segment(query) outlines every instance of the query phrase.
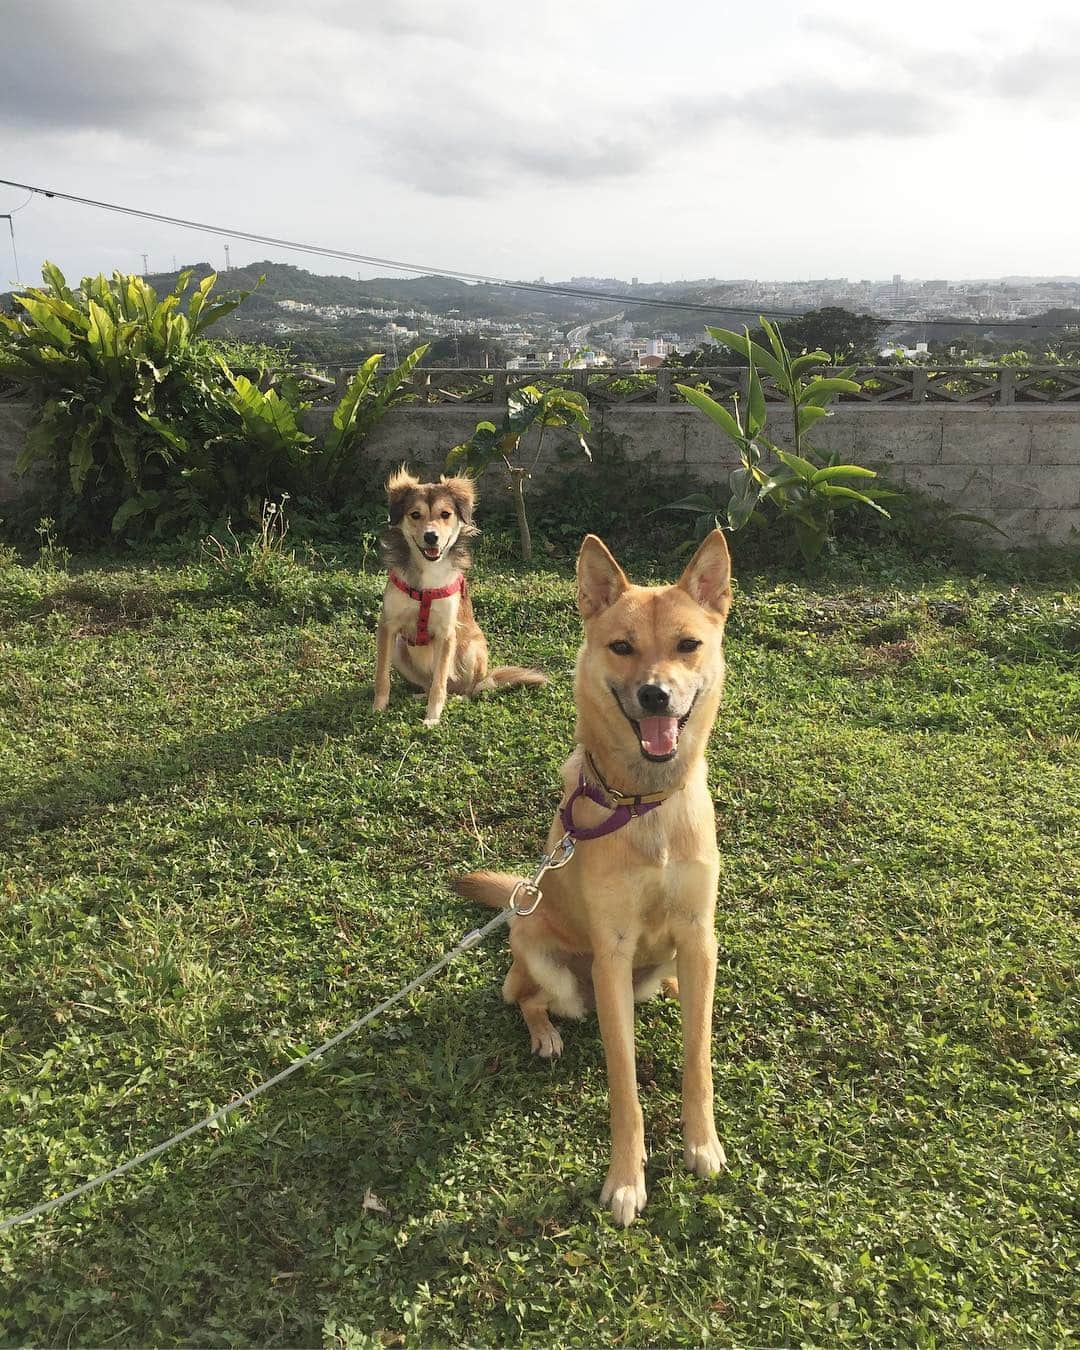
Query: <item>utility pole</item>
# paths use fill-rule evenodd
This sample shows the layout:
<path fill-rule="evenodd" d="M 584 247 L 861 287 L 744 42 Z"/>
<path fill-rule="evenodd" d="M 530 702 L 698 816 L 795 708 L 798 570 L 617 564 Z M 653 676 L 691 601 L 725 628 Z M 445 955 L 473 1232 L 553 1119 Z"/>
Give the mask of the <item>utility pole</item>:
<path fill-rule="evenodd" d="M 145 279 L 149 272 L 148 263 L 148 253 L 142 253 L 143 265 L 143 275 Z"/>
<path fill-rule="evenodd" d="M 21 278 L 16 247 L 16 241 L 13 220 L 13 214 L 9 213 L 0 215 L 0 219 L 7 219 L 9 226 L 12 253 L 15 267 L 15 275 L 17 285 L 21 286 Z"/>

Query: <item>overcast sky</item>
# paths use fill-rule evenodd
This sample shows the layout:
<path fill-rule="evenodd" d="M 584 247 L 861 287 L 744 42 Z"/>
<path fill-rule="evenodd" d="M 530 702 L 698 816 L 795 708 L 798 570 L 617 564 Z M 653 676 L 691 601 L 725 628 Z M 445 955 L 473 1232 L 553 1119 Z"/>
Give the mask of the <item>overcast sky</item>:
<path fill-rule="evenodd" d="M 992 0 L 865 6 L 613 0 L 394 0 L 384 6 L 350 0 L 3 0 L 0 4 L 0 176 L 162 213 L 393 258 L 518 278 L 594 275 L 670 280 L 686 277 L 949 277 L 1080 273 L 1080 178 L 1075 164 L 1080 85 L 1080 11 L 1058 0 L 1031 7 Z M 72 274 L 152 266 L 223 257 L 222 240 L 41 198 L 0 186 L 0 213 L 12 210 L 24 283 L 48 256 Z M 326 260 L 235 243 L 234 264 L 269 256 L 327 273 L 352 270 Z M 0 289 L 15 281 L 11 250 L 0 232 Z"/>

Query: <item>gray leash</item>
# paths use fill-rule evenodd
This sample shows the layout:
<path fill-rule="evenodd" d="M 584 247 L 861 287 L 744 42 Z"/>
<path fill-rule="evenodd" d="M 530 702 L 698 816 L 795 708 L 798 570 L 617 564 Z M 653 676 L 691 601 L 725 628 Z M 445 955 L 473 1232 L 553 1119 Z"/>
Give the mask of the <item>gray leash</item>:
<path fill-rule="evenodd" d="M 152 1148 L 58 1197 L 42 1202 L 28 1210 L 0 1221 L 0 1233 L 56 1209 L 114 1179 L 170 1149 L 195 1133 L 212 1125 L 280 1083 L 305 1066 L 320 1058 L 331 1049 L 398 1003 L 465 952 L 478 945 L 492 932 L 515 916 L 532 914 L 541 900 L 539 883 L 546 872 L 566 865 L 574 851 L 573 841 L 565 835 L 549 853 L 542 856 L 538 869 L 531 880 L 518 882 L 509 898 L 508 905 L 486 924 L 468 933 L 434 963 L 399 990 L 325 1041 L 309 1053 L 234 1100 Z M 533 897 L 529 908 L 519 908 L 516 898 L 523 893 Z"/>

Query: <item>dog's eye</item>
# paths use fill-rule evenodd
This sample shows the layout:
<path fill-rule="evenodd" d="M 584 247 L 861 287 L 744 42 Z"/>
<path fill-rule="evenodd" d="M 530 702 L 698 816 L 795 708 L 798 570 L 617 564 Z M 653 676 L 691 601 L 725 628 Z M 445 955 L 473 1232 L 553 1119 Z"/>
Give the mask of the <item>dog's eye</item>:
<path fill-rule="evenodd" d="M 679 642 L 677 646 L 678 653 L 689 653 L 697 650 L 703 644 L 700 640 L 690 637 L 684 637 Z"/>
<path fill-rule="evenodd" d="M 443 520 L 447 520 L 451 518 L 451 513 L 448 509 L 441 512 L 441 517 Z"/>
<path fill-rule="evenodd" d="M 625 640 L 620 639 L 610 643 L 609 648 L 613 653 L 624 656 L 633 655 L 634 649 L 631 643 Z"/>
<path fill-rule="evenodd" d="M 421 512 L 417 510 L 410 513 L 410 519 L 417 520 L 421 519 Z"/>

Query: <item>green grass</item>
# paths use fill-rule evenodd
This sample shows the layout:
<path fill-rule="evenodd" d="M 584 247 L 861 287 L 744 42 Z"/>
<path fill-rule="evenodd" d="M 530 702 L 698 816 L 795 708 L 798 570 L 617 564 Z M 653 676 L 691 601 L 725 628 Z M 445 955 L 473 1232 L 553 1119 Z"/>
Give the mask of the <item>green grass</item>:
<path fill-rule="evenodd" d="M 714 1058 L 719 1128 L 731 1169 L 714 1183 L 695 1182 L 681 1168 L 678 1007 L 661 1000 L 638 1009 L 638 1051 L 649 1151 L 649 1203 L 642 1221 L 622 1232 L 596 1206 L 606 1163 L 608 1105 L 596 1021 L 569 1025 L 565 1056 L 550 1066 L 531 1057 L 518 1014 L 499 1000 L 505 939 L 467 956 L 412 1003 L 227 1121 L 107 1188 L 0 1238 L 0 1342 L 44 1345 L 795 1344 L 1064 1344 L 1077 1335 L 1080 1252 L 1077 943 L 1080 818 L 1080 587 L 1069 582 L 1022 584 L 883 567 L 812 585 L 744 575 L 729 632 L 730 687 L 711 751 L 722 862 Z M 23 1209 L 156 1142 L 279 1068 L 386 995 L 484 917 L 448 893 L 447 877 L 472 865 L 531 866 L 556 801 L 557 769 L 572 743 L 571 664 L 580 633 L 566 564 L 524 575 L 487 543 L 473 586 L 495 658 L 544 665 L 552 686 L 452 704 L 434 732 L 399 683 L 385 718 L 369 709 L 378 576 L 343 562 L 130 563 L 0 569 L 0 1215 Z"/>

